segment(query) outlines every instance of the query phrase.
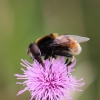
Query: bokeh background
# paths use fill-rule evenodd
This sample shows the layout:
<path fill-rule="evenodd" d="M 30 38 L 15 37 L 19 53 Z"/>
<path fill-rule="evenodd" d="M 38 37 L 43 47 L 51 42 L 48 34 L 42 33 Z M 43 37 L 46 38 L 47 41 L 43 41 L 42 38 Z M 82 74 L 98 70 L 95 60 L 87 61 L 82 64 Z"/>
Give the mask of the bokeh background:
<path fill-rule="evenodd" d="M 21 62 L 20 58 L 26 59 L 31 62 L 33 62 L 32 61 L 26 53 L 26 50 L 30 42 L 34 41 L 38 38 L 40 37 L 48 34 L 54 32 L 61 34 L 71 34 L 89 37 L 90 41 L 87 42 L 82 44 L 83 50 L 83 51 L 80 55 L 76 57 L 77 59 L 77 65 L 75 66 L 75 70 L 73 74 L 79 79 L 79 78 L 83 77 L 86 84 L 83 87 L 83 92 L 73 92 L 71 95 L 73 96 L 74 100 L 100 100 L 100 47 L 100 0 L 0 0 L 0 100 L 29 100 L 30 95 L 28 91 L 21 95 L 17 96 L 16 95 L 18 91 L 24 88 L 22 85 L 16 85 L 16 77 L 13 75 L 16 73 L 21 73 L 23 72 L 19 69 L 21 68 L 20 62 Z"/>

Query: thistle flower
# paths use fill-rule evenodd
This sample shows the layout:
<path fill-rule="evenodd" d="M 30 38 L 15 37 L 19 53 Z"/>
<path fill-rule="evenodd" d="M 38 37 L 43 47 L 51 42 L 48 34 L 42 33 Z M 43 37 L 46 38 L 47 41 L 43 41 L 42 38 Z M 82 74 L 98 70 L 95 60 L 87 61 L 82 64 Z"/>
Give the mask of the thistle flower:
<path fill-rule="evenodd" d="M 53 61 L 52 59 L 48 60 L 48 59 L 44 61 L 45 67 L 43 68 L 35 59 L 33 64 L 30 63 L 26 60 L 22 60 L 23 63 L 20 64 L 26 68 L 26 70 L 22 68 L 20 69 L 24 72 L 21 76 L 21 74 L 15 74 L 16 77 L 17 75 L 17 79 L 24 79 L 24 82 L 17 82 L 17 84 L 21 84 L 25 86 L 25 88 L 19 92 L 18 93 L 17 95 L 21 94 L 27 90 L 31 93 L 31 97 L 30 100 L 34 100 L 35 97 L 35 100 L 62 100 L 62 98 L 66 98 L 66 100 L 72 100 L 72 96 L 71 98 L 70 95 L 71 91 L 83 91 L 79 89 L 77 89 L 85 84 L 79 82 L 84 79 L 82 77 L 80 80 L 76 80 L 76 77 L 71 74 L 72 70 L 73 72 L 74 70 L 73 68 L 76 63 L 76 62 L 75 58 L 73 62 L 71 65 L 67 66 L 65 63 L 64 57 L 60 57 L 62 58 L 58 58 Z"/>

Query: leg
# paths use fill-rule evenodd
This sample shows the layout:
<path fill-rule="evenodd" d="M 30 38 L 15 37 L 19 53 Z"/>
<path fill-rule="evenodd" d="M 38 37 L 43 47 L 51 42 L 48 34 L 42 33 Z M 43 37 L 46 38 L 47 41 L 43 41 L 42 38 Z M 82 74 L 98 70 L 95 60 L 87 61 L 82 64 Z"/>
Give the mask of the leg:
<path fill-rule="evenodd" d="M 65 62 L 65 64 L 67 64 L 69 59 L 67 58 Z"/>
<path fill-rule="evenodd" d="M 63 51 L 58 50 L 60 51 L 55 51 L 55 54 L 59 56 L 62 56 L 67 57 L 66 62 L 65 60 L 65 64 L 70 65 L 71 63 L 71 61 L 69 62 L 68 63 L 69 59 L 67 58 L 71 58 L 73 55 L 70 54 L 62 50 Z"/>
<path fill-rule="evenodd" d="M 68 62 L 67 66 L 69 66 L 73 63 L 74 59 L 74 56 L 72 56 L 72 60 L 69 62 Z"/>
<path fill-rule="evenodd" d="M 48 59 L 49 58 L 47 54 L 44 58 L 44 60 Z"/>

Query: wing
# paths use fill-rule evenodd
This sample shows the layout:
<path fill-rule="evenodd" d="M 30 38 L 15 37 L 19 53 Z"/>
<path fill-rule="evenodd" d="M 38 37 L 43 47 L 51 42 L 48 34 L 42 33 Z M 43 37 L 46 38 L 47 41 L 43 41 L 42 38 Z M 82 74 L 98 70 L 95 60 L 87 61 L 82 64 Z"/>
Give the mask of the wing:
<path fill-rule="evenodd" d="M 85 42 L 89 40 L 89 38 L 75 35 L 61 35 L 59 36 L 55 39 L 53 41 L 49 46 L 54 46 L 52 47 L 57 46 L 64 47 L 68 47 L 70 43 L 70 38 L 73 38 L 74 39 L 79 43 Z"/>
<path fill-rule="evenodd" d="M 59 46 L 57 47 L 68 47 L 69 45 L 70 40 L 68 36 L 64 37 L 66 36 L 62 35 L 60 37 L 59 35 L 56 39 L 55 38 L 49 46 L 55 47 Z"/>
<path fill-rule="evenodd" d="M 74 35 L 63 35 L 66 37 L 71 37 L 75 39 L 76 41 L 80 43 L 85 42 L 91 40 L 89 38 L 80 36 Z"/>

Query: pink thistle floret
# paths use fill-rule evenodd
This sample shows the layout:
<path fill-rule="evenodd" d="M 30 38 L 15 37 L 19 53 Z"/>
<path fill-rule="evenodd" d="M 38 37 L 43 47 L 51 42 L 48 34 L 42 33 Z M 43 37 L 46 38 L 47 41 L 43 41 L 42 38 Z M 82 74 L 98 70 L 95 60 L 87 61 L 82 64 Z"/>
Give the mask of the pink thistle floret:
<path fill-rule="evenodd" d="M 73 67 L 75 66 L 76 62 L 75 58 L 73 62 L 71 65 L 67 66 L 65 63 L 64 57 L 62 57 L 54 60 L 50 59 L 50 60 L 48 59 L 44 61 L 45 67 L 43 68 L 35 59 L 33 64 L 32 64 L 25 60 L 22 60 L 23 63 L 20 64 L 26 68 L 26 70 L 22 68 L 20 69 L 24 72 L 23 73 L 22 75 L 18 74 L 15 74 L 16 77 L 17 75 L 17 79 L 23 79 L 26 81 L 22 82 L 17 82 L 17 84 L 21 84 L 25 86 L 25 88 L 19 92 L 18 93 L 17 95 L 21 94 L 27 90 L 31 93 L 31 100 L 34 98 L 36 99 L 34 100 L 62 100 L 62 98 L 66 98 L 66 100 L 72 100 L 72 96 L 71 98 L 70 95 L 71 91 L 83 91 L 79 89 L 77 89 L 85 84 L 79 82 L 84 79 L 82 77 L 80 80 L 76 80 L 76 77 L 71 74 L 72 71 L 74 71 Z"/>

